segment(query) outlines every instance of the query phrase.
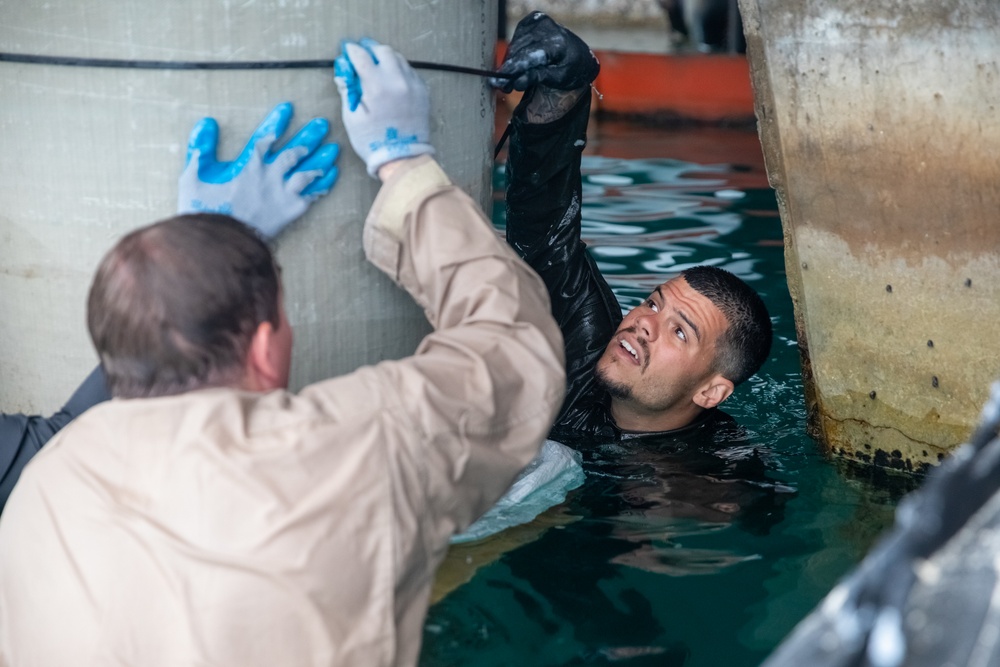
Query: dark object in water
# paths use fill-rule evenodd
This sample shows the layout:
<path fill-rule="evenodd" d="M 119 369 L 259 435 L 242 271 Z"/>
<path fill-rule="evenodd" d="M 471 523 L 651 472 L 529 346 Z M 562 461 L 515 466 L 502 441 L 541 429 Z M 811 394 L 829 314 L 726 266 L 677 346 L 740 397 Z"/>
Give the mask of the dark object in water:
<path fill-rule="evenodd" d="M 668 21 L 675 32 L 687 38 L 694 48 L 702 52 L 713 52 L 746 53 L 746 44 L 742 23 L 736 0 L 656 0 L 667 15 Z"/>
<path fill-rule="evenodd" d="M 1000 566 L 996 548 L 1000 535 L 1000 382 L 994 384 L 979 426 L 969 440 L 927 476 L 925 483 L 899 503 L 895 525 L 853 572 L 847 576 L 777 649 L 762 667 L 818 666 L 928 667 L 944 665 L 992 665 L 1000 663 L 1000 634 L 995 632 L 996 612 L 991 603 L 1000 588 Z"/>

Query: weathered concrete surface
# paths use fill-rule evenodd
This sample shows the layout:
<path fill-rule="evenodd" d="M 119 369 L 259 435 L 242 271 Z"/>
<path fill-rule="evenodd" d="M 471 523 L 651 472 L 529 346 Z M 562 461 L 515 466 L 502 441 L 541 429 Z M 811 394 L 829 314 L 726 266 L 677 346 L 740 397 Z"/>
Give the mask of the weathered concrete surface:
<path fill-rule="evenodd" d="M 361 226 L 378 186 L 351 150 L 339 119 L 340 102 L 331 68 L 233 71 L 183 71 L 68 67 L 0 62 L 0 351 L 0 411 L 55 411 L 97 362 L 85 330 L 85 296 L 98 261 L 122 233 L 173 213 L 188 133 L 198 118 L 213 115 L 221 125 L 220 159 L 234 159 L 256 125 L 277 102 L 293 101 L 297 113 L 287 139 L 310 117 L 324 116 L 332 120 L 332 140 L 341 143 L 339 184 L 278 240 L 277 253 L 284 268 L 285 300 L 296 335 L 292 382 L 295 387 L 384 359 L 409 355 L 429 327 L 419 306 L 363 259 Z M 349 0 L 257 0 L 253 2 L 106 0 L 98 3 L 52 0 L 42 3 L 0 0 L 0 50 L 24 54 L 117 59 L 232 62 L 334 59 L 342 39 L 369 36 L 390 44 L 412 59 L 487 67 L 494 62 L 497 0 L 475 0 L 458 3 Z M 492 179 L 493 93 L 482 77 L 424 71 L 432 99 L 431 137 L 441 162 L 457 183 L 487 203 Z"/>
<path fill-rule="evenodd" d="M 1000 3 L 989 0 L 741 0 L 759 128 L 770 180 L 777 192 L 785 234 L 788 281 L 794 303 L 812 428 L 830 449 L 849 457 L 909 469 L 936 461 L 970 434 L 991 381 L 1000 376 L 1000 219 Z"/>

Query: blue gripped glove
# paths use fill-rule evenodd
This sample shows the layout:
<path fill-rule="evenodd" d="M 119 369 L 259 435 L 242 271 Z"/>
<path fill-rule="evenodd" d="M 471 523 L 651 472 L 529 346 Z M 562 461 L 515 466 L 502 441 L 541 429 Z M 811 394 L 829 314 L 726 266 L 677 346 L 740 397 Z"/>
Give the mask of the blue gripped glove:
<path fill-rule="evenodd" d="M 434 147 L 429 143 L 430 110 L 429 93 L 427 87 L 404 58 L 390 47 L 369 39 L 342 43 L 342 53 L 336 58 L 334 66 L 335 79 L 342 99 L 342 120 L 353 149 L 366 164 L 369 175 L 376 177 L 381 166 L 393 160 L 434 153 Z"/>
<path fill-rule="evenodd" d="M 572 32 L 561 26 L 543 12 L 534 12 L 521 20 L 516 27 L 503 63 L 497 72 L 512 76 L 504 79 L 491 79 L 491 84 L 506 93 L 516 90 L 524 90 L 536 84 L 559 90 L 574 90 L 588 85 L 594 81 L 600 69 L 598 60 L 585 42 Z"/>
<path fill-rule="evenodd" d="M 329 129 L 329 122 L 320 118 L 312 119 L 280 150 L 272 151 L 276 141 L 288 128 L 293 112 L 292 103 L 283 103 L 275 107 L 255 131 L 239 156 L 231 162 L 219 162 L 216 156 L 219 128 L 214 118 L 204 118 L 196 124 L 190 135 L 185 168 L 179 179 L 178 213 L 214 212 L 228 214 L 254 228 L 267 240 L 272 240 L 289 224 L 303 214 L 316 199 L 330 191 L 339 175 L 334 164 L 340 151 L 337 144 L 321 144 Z"/>

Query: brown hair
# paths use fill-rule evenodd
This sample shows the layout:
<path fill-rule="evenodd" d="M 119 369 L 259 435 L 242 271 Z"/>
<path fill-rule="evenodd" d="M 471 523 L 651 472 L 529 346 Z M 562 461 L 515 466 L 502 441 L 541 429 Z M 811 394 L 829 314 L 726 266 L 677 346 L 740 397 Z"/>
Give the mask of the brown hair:
<path fill-rule="evenodd" d="M 772 325 L 768 311 L 761 297 L 753 288 L 732 273 L 718 267 L 705 265 L 690 268 L 680 272 L 689 286 L 712 301 L 727 319 L 728 327 L 718 342 L 714 363 L 715 370 L 737 385 L 747 380 L 759 370 L 768 357 L 773 337 Z"/>
<path fill-rule="evenodd" d="M 255 329 L 264 321 L 279 327 L 279 272 L 270 249 L 253 230 L 231 217 L 215 214 L 193 214 L 173 217 L 133 231 L 121 239 L 101 262 L 88 296 L 88 327 L 113 396 L 127 398 L 167 396 L 199 388 L 230 384 L 240 378 Z"/>

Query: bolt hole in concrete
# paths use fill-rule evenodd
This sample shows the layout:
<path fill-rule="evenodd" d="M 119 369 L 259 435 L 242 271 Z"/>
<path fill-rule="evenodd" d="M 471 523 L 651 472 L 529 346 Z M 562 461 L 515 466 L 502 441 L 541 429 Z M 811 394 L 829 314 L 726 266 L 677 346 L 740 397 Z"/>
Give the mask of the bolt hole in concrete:
<path fill-rule="evenodd" d="M 695 667 L 756 666 L 862 555 L 891 520 L 897 498 L 914 484 L 911 480 L 827 457 L 806 434 L 806 414 L 792 306 L 786 285 L 781 228 L 774 192 L 768 187 L 758 137 L 753 130 L 688 127 L 672 130 L 603 122 L 592 124 L 584 160 L 583 234 L 591 252 L 625 309 L 637 305 L 659 283 L 686 266 L 706 263 L 721 266 L 743 277 L 763 295 L 775 323 L 775 340 L 769 362 L 725 404 L 742 428 L 699 451 L 679 442 L 654 448 L 635 444 L 595 446 L 584 453 L 585 482 L 562 504 L 532 522 L 476 543 L 453 546 L 440 573 L 426 625 L 421 665 L 550 665 L 617 662 Z M 504 227 L 503 203 L 496 201 L 493 218 L 498 230 Z M 504 170 L 498 162 L 494 181 L 501 190 Z"/>

